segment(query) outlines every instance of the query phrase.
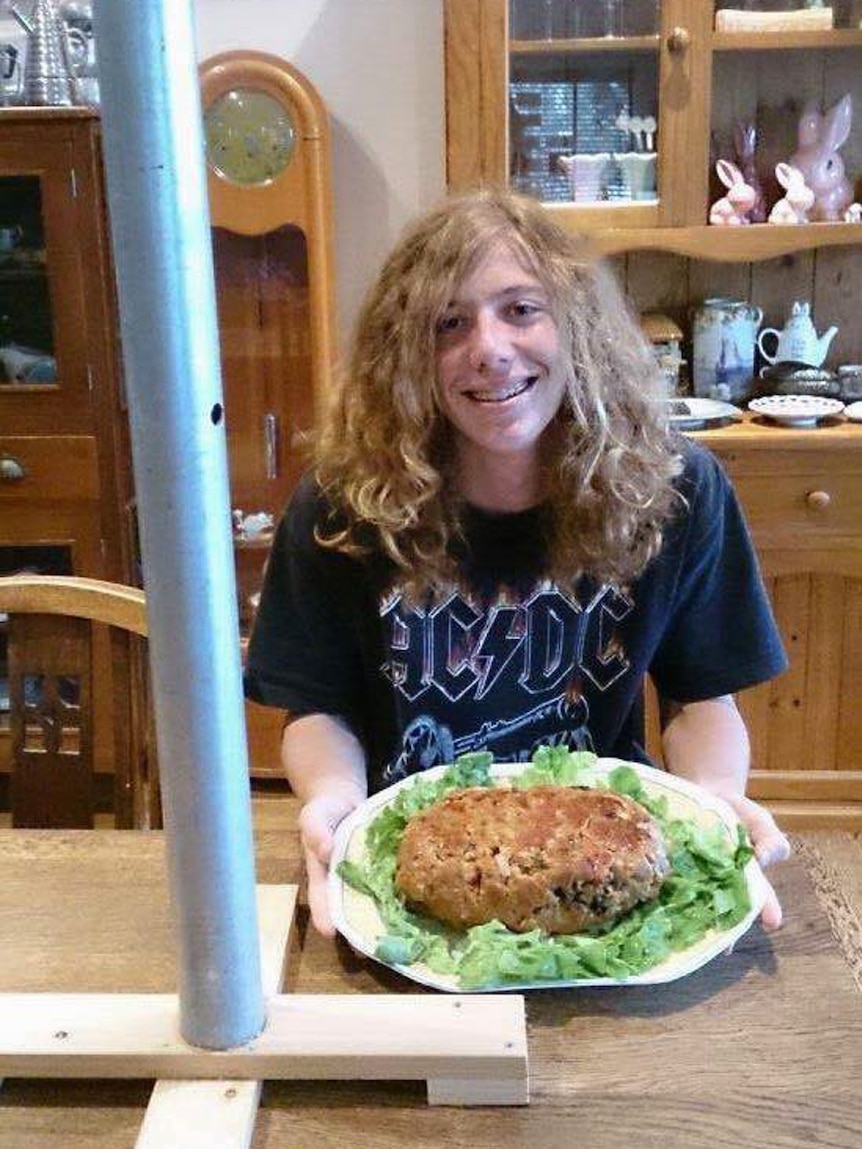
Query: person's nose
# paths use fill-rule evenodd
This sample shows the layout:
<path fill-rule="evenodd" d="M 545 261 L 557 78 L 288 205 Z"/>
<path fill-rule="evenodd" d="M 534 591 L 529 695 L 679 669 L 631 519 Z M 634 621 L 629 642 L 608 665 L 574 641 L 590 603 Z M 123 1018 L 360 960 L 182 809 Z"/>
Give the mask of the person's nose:
<path fill-rule="evenodd" d="M 475 318 L 468 351 L 470 363 L 473 369 L 480 373 L 492 373 L 506 370 L 512 362 L 513 352 L 506 324 L 497 316 L 491 312 L 480 311 Z"/>

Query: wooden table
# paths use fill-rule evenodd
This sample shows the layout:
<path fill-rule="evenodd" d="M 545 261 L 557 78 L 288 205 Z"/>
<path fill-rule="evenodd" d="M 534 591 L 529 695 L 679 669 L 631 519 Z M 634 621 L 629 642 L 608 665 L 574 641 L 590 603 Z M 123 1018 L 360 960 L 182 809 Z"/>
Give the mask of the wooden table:
<path fill-rule="evenodd" d="M 419 1083 L 268 1083 L 256 1127 L 254 1149 L 384 1149 L 404 1146 L 551 1149 L 565 1144 L 582 1149 L 708 1149 L 810 1149 L 811 1145 L 859 1149 L 862 1138 L 862 842 L 848 833 L 832 832 L 799 836 L 795 857 L 774 875 L 787 915 L 784 929 L 769 939 L 755 926 L 733 952 L 681 981 L 661 987 L 543 991 L 527 995 L 533 1103 L 524 1109 L 429 1108 Z M 161 835 L 135 832 L 0 832 L 0 991 L 172 991 L 175 983 Z M 151 1087 L 145 1082 L 6 1081 L 0 1092 L 0 1149 L 133 1149 Z M 301 910 L 285 988 L 305 992 L 401 992 L 417 988 L 312 932 Z M 259 882 L 296 881 L 300 872 L 297 838 L 293 832 L 257 832 Z"/>

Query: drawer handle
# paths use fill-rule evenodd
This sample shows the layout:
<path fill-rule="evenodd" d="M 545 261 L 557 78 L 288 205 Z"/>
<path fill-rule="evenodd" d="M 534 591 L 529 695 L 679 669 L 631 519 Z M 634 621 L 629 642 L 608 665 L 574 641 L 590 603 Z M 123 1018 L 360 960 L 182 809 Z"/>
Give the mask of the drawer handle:
<path fill-rule="evenodd" d="M 26 478 L 26 471 L 22 464 L 16 459 L 10 456 L 3 456 L 0 460 L 0 481 L 9 482 L 17 482 Z"/>
<path fill-rule="evenodd" d="M 808 493 L 806 497 L 806 504 L 813 510 L 818 511 L 822 511 L 828 508 L 831 502 L 831 496 L 828 491 L 820 490 L 815 490 Z"/>

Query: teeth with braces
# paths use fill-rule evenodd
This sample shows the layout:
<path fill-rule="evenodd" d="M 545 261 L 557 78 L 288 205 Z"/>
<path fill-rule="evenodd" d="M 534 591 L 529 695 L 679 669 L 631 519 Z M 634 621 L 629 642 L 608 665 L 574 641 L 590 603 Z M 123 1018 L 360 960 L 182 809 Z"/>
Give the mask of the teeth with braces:
<path fill-rule="evenodd" d="M 474 390 L 469 393 L 471 397 L 482 402 L 503 402 L 522 393 L 528 389 L 536 378 L 531 376 L 516 386 L 504 392 L 486 391 L 482 391 Z"/>

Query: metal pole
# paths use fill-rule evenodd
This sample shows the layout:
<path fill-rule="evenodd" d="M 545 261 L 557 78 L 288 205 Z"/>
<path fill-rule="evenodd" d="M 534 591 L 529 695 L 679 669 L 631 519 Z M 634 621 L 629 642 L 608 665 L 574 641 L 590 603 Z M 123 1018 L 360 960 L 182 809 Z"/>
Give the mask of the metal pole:
<path fill-rule="evenodd" d="M 118 282 L 123 347 L 150 634 L 150 652 L 171 888 L 178 927 L 180 1027 L 186 1041 L 209 1048 L 228 1048 L 256 1036 L 264 1022 L 254 883 L 254 861 L 219 353 L 192 6 L 192 0 L 97 0 L 95 10 L 111 227 Z"/>

